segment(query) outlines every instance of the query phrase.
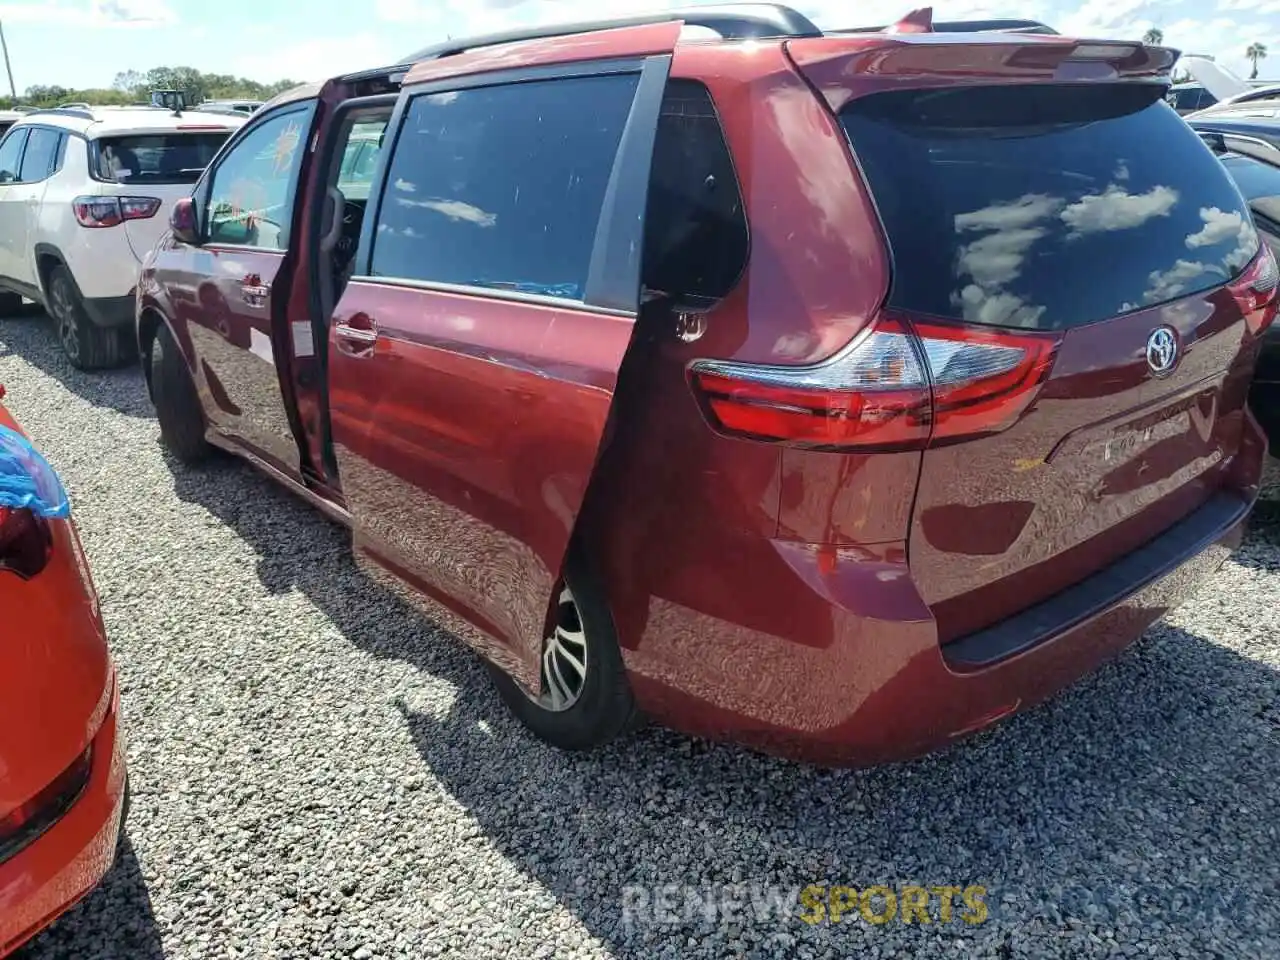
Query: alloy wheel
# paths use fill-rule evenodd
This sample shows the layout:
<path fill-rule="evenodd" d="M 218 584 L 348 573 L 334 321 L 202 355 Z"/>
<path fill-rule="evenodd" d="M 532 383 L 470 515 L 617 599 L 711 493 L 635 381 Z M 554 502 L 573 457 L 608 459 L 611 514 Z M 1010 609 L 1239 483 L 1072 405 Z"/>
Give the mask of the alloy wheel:
<path fill-rule="evenodd" d="M 573 707 L 581 697 L 586 682 L 587 670 L 587 640 L 578 604 L 567 584 L 562 589 L 558 602 L 554 629 L 543 646 L 541 676 L 542 691 L 537 700 L 538 705 L 551 712 L 563 712 Z"/>
<path fill-rule="evenodd" d="M 69 293 L 64 283 L 55 283 L 52 292 L 52 310 L 57 327 L 58 337 L 67 355 L 74 360 L 80 357 L 80 345 L 74 307 Z"/>

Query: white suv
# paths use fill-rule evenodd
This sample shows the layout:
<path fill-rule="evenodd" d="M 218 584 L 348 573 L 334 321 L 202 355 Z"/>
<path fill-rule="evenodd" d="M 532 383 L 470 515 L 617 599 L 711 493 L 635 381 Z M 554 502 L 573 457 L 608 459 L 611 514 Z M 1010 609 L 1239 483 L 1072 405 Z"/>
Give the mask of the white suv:
<path fill-rule="evenodd" d="M 247 118 L 152 107 L 76 107 L 32 112 L 13 125 L 0 143 L 0 317 L 18 312 L 23 296 L 43 305 L 56 324 L 59 340 L 70 362 L 81 370 L 112 366 L 128 355 L 132 343 L 134 292 L 139 264 L 167 228 L 169 203 L 186 195 L 226 139 Z"/>

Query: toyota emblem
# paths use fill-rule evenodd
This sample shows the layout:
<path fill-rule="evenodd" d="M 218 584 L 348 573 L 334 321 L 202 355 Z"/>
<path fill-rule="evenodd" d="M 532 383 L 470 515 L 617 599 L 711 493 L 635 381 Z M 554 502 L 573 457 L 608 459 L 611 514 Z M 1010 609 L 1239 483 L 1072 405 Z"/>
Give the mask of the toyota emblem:
<path fill-rule="evenodd" d="M 1146 347 L 1146 360 L 1152 372 L 1157 376 L 1164 376 L 1171 372 L 1177 362 L 1178 344 L 1175 332 L 1170 327 L 1160 327 L 1153 331 L 1149 336 Z"/>

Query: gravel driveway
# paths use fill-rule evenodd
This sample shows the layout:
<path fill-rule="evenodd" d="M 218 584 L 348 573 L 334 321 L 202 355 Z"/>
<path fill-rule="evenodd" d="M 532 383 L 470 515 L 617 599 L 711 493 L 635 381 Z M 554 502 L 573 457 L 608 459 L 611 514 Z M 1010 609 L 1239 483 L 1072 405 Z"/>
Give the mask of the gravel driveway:
<path fill-rule="evenodd" d="M 37 316 L 0 321 L 0 373 L 9 405 L 66 480 L 95 575 L 122 681 L 135 801 L 122 858 L 103 886 L 29 948 L 24 958 L 574 957 L 1280 956 L 1280 705 L 1279 506 L 1263 504 L 1247 545 L 1197 598 L 1120 659 L 1055 701 L 937 758 L 865 772 L 823 772 L 651 730 L 596 757 L 566 757 L 536 743 L 508 718 L 474 657 L 355 573 L 343 531 L 235 461 L 194 472 L 167 461 L 137 371 L 78 374 L 61 359 L 46 321 Z M 810 884 L 986 886 L 990 915 L 984 923 L 870 924 L 855 911 L 837 924 L 799 922 L 794 890 Z"/>

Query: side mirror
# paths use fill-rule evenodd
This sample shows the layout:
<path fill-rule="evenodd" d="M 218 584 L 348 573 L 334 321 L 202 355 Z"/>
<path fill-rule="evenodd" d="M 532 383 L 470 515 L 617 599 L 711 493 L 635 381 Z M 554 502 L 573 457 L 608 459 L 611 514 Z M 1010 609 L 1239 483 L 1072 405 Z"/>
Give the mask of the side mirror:
<path fill-rule="evenodd" d="M 170 215 L 170 227 L 174 239 L 183 244 L 196 245 L 200 243 L 193 200 L 189 197 L 184 197 L 175 202 Z"/>

